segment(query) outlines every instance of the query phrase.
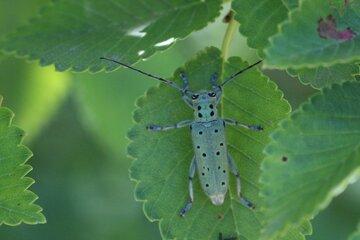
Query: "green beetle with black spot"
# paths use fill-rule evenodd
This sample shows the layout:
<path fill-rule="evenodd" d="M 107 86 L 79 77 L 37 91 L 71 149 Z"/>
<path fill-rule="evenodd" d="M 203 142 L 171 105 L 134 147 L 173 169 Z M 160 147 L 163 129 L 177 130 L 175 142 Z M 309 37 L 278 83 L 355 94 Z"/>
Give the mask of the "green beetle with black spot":
<path fill-rule="evenodd" d="M 234 161 L 227 151 L 225 132 L 226 125 L 232 125 L 244 127 L 250 130 L 259 131 L 263 130 L 262 126 L 254 125 L 247 125 L 232 119 L 223 119 L 218 116 L 217 107 L 221 99 L 222 91 L 223 86 L 243 72 L 253 67 L 262 61 L 259 61 L 233 74 L 224 80 L 222 84 L 217 84 L 218 77 L 216 73 L 212 75 L 210 80 L 212 87 L 211 91 L 203 90 L 194 92 L 189 89 L 189 81 L 185 73 L 180 73 L 180 77 L 183 82 L 183 86 L 179 87 L 175 82 L 159 77 L 153 75 L 112 59 L 102 58 L 111 61 L 158 80 L 178 90 L 186 104 L 194 110 L 194 119 L 182 121 L 174 125 L 162 126 L 150 124 L 146 128 L 151 131 L 165 131 L 185 127 L 190 127 L 194 151 L 195 153 L 190 165 L 189 174 L 189 200 L 180 211 L 180 215 L 183 216 L 191 209 L 194 199 L 193 186 L 193 179 L 196 172 L 198 173 L 202 189 L 214 205 L 219 205 L 223 204 L 227 192 L 229 179 L 228 174 L 229 171 L 235 175 L 237 180 L 237 192 L 240 202 L 247 207 L 254 208 L 254 204 L 241 195 L 241 185 L 239 172 Z"/>

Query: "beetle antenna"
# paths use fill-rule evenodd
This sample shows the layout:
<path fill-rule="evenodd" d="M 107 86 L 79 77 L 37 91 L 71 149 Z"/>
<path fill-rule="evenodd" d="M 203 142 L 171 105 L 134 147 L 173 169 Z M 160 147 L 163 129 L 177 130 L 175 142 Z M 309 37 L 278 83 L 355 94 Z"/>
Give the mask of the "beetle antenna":
<path fill-rule="evenodd" d="M 100 59 L 109 61 L 120 65 L 124 67 L 128 68 L 137 72 L 144 75 L 162 82 L 168 85 L 169 86 L 174 88 L 180 91 L 182 91 L 182 90 L 175 82 L 165 79 L 161 77 L 156 76 L 138 69 L 126 64 L 113 59 L 108 58 L 104 57 L 100 57 Z"/>
<path fill-rule="evenodd" d="M 248 70 L 262 62 L 262 60 L 260 60 L 251 65 L 231 75 L 230 77 L 226 78 L 220 86 L 222 87 L 223 86 L 233 79 L 235 78 L 242 73 Z"/>

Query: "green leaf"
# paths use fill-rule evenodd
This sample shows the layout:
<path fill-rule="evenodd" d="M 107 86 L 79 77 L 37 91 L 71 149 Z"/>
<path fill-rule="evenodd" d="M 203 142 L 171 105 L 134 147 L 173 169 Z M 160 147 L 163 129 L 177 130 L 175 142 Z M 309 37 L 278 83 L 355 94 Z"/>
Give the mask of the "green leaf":
<path fill-rule="evenodd" d="M 137 103 L 139 108 L 135 111 L 134 117 L 136 124 L 130 132 L 129 137 L 132 141 L 128 149 L 129 154 L 136 159 L 131 168 L 131 178 L 137 182 L 135 191 L 136 199 L 143 202 L 145 215 L 152 221 L 159 221 L 161 233 L 164 239 L 217 239 L 220 232 L 225 236 L 236 236 L 253 240 L 258 239 L 260 233 L 262 217 L 261 212 L 247 209 L 236 200 L 235 180 L 234 176 L 230 176 L 231 184 L 225 203 L 221 206 L 214 206 L 204 194 L 200 188 L 197 176 L 194 185 L 195 200 L 192 210 L 183 218 L 179 217 L 179 212 L 188 198 L 188 170 L 193 153 L 189 130 L 185 129 L 154 133 L 146 130 L 146 126 L 151 123 L 162 124 L 172 124 L 187 119 L 193 119 L 193 113 L 182 100 L 178 92 L 163 85 L 149 89 L 145 96 L 139 99 Z M 277 123 L 289 113 L 290 107 L 274 83 L 270 81 L 255 69 L 247 72 L 225 87 L 222 108 L 224 115 L 250 124 L 262 124 L 266 130 L 260 133 L 231 127 L 227 128 L 227 136 L 230 152 L 237 163 L 242 179 L 243 194 L 254 202 L 260 209 L 261 205 L 258 198 L 260 165 L 263 158 L 262 149 L 268 141 L 268 133 L 275 127 Z M 210 87 L 209 80 L 211 75 L 215 72 L 221 73 L 222 63 L 219 50 L 215 48 L 210 48 L 198 54 L 195 59 L 188 62 L 184 68 L 190 80 L 191 89 L 198 90 Z M 227 76 L 248 65 L 237 58 L 232 58 L 225 65 L 225 75 Z M 309 233 L 309 223 L 305 222 L 303 228 L 290 230 L 286 240 L 304 239 L 302 233 Z M 180 81 L 178 76 L 180 69 L 175 72 L 175 81 Z"/>
<path fill-rule="evenodd" d="M 261 50 L 268 45 L 268 38 L 273 35 L 278 31 L 277 25 L 282 22 L 287 18 L 287 9 L 281 1 L 277 0 L 263 0 L 257 1 L 254 7 L 254 1 L 250 0 L 234 0 L 232 4 L 232 8 L 236 13 L 235 18 L 240 24 L 240 33 L 248 38 L 247 42 L 250 47 L 255 48 Z"/>
<path fill-rule="evenodd" d="M 123 61 L 129 64 L 134 63 L 140 59 L 146 58 L 158 51 L 166 49 L 177 39 L 185 37 L 194 31 L 205 27 L 209 22 L 213 20 L 220 14 L 222 0 L 187 0 L 167 1 L 149 0 L 145 1 L 139 0 L 116 0 L 108 1 L 86 0 L 77 1 L 67 0 L 58 0 L 42 10 L 40 17 L 32 20 L 30 24 L 19 29 L 8 37 L 1 45 L 4 50 L 14 52 L 21 56 L 26 56 L 30 59 L 40 59 L 41 66 L 54 64 L 57 70 L 62 71 L 69 69 L 76 71 L 83 71 L 87 69 L 94 72 L 104 69 L 113 70 L 119 66 L 98 59 L 104 56 Z"/>
<path fill-rule="evenodd" d="M 352 1 L 345 10 L 343 14 L 328 1 L 318 0 L 301 0 L 300 7 L 290 12 L 289 20 L 280 25 L 280 32 L 272 37 L 270 46 L 264 50 L 266 58 L 264 63 L 266 67 L 283 69 L 292 67 L 297 69 L 306 67 L 313 68 L 319 66 L 327 67 L 337 63 L 349 63 L 354 61 L 360 59 L 360 33 L 359 1 Z"/>
<path fill-rule="evenodd" d="M 342 85 L 334 85 L 330 88 L 326 88 L 319 94 L 313 97 L 292 114 L 290 118 L 283 121 L 278 128 L 271 136 L 272 140 L 265 149 L 266 156 L 262 166 L 263 173 L 260 180 L 263 185 L 261 192 L 265 203 L 264 210 L 266 218 L 266 225 L 263 233 L 266 240 L 277 236 L 291 224 L 297 224 L 303 218 L 310 218 L 326 207 L 333 197 L 341 193 L 349 183 L 353 181 L 360 172 L 360 88 L 360 82 L 347 82 Z"/>
<path fill-rule="evenodd" d="M 288 73 L 293 76 L 297 75 L 297 76 L 302 83 L 306 85 L 310 84 L 314 88 L 319 89 L 324 87 L 329 86 L 334 83 L 341 83 L 347 81 L 353 81 L 355 78 L 354 74 L 359 74 L 359 64 L 337 64 L 330 67 L 305 68 L 299 69 L 287 69 Z M 289 10 L 293 10 L 294 8 L 298 7 L 298 0 L 283 0 L 284 4 L 286 5 Z M 331 4 L 337 8 L 339 12 L 344 11 L 346 5 L 344 5 L 344 1 L 332 1 Z"/>
<path fill-rule="evenodd" d="M 68 92 L 71 84 L 68 73 L 61 73 L 55 72 L 53 68 L 41 68 L 34 63 L 31 64 L 27 63 L 23 60 L 15 59 L 13 57 L 9 57 L 0 62 L 0 71 L 2 74 L 0 78 L 0 86 L 1 92 L 5 97 L 6 105 L 16 113 L 15 124 L 19 125 L 28 133 L 27 142 L 37 137 L 43 126 L 49 121 L 60 105 Z"/>
<path fill-rule="evenodd" d="M 349 238 L 349 240 L 360 240 L 360 224 L 358 224 L 358 227 L 356 231 L 352 234 L 351 235 Z"/>
<path fill-rule="evenodd" d="M 52 0 L 13 0 L 11 1 L 0 1 L 0 37 L 15 30 L 19 25 L 24 24 L 28 21 L 28 19 L 34 15 L 34 12 L 38 11 L 39 6 L 45 3 L 48 3 Z"/>
<path fill-rule="evenodd" d="M 31 151 L 21 143 L 24 133 L 22 130 L 16 127 L 11 124 L 14 114 L 8 109 L 0 106 L 0 163 L 1 161 L 0 170 L 0 224 L 17 225 L 23 222 L 29 224 L 45 223 L 47 221 L 41 212 L 42 208 L 33 203 L 38 197 L 28 189 L 34 182 L 34 180 L 24 176 L 33 169 L 31 166 L 25 164 L 32 155 Z M 0 97 L 0 105 L 1 103 L 2 97 Z"/>
<path fill-rule="evenodd" d="M 302 83 L 307 85 L 309 84 L 313 87 L 319 89 L 330 85 L 336 83 L 341 83 L 347 81 L 351 81 L 355 80 L 355 75 L 359 74 L 359 64 L 338 64 L 330 67 L 306 68 L 301 69 L 297 70 L 293 69 L 289 69 L 288 71 L 292 76 L 297 75 L 299 79 Z"/>

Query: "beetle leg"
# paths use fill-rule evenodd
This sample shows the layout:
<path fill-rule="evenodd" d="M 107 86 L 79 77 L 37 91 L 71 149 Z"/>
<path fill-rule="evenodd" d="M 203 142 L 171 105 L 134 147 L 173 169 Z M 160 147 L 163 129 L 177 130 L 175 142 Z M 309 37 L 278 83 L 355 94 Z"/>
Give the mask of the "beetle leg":
<path fill-rule="evenodd" d="M 189 172 L 189 184 L 188 188 L 189 192 L 189 198 L 190 198 L 183 208 L 181 209 L 180 214 L 181 217 L 184 217 L 187 212 L 191 209 L 193 201 L 194 201 L 193 188 L 193 178 L 195 175 L 196 169 L 196 165 L 195 156 L 194 156 L 191 162 Z"/>
<path fill-rule="evenodd" d="M 179 75 L 183 82 L 183 84 L 182 91 L 186 92 L 184 91 L 188 90 L 189 86 L 189 81 L 187 75 L 183 72 L 181 72 L 180 75 Z"/>
<path fill-rule="evenodd" d="M 147 129 L 151 131 L 165 131 L 169 130 L 176 129 L 188 126 L 194 121 L 192 120 L 185 120 L 183 121 L 182 121 L 173 125 L 162 126 L 156 125 L 151 124 L 147 126 Z"/>
<path fill-rule="evenodd" d="M 237 189 L 237 194 L 240 201 L 240 203 L 249 208 L 254 209 L 255 207 L 255 205 L 251 202 L 242 196 L 241 191 L 241 182 L 239 172 L 234 161 L 232 157 L 228 154 L 228 162 L 230 170 L 236 177 Z"/>
<path fill-rule="evenodd" d="M 224 119 L 222 120 L 226 123 L 225 124 L 237 126 L 243 127 L 250 130 L 256 131 L 260 131 L 264 130 L 262 126 L 258 125 L 247 125 L 239 122 L 233 119 Z"/>

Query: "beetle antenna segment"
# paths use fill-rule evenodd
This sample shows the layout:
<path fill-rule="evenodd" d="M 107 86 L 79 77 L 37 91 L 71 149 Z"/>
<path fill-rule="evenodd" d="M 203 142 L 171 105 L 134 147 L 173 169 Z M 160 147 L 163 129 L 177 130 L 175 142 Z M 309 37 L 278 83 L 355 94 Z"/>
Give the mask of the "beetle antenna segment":
<path fill-rule="evenodd" d="M 162 82 L 168 85 L 169 86 L 174 88 L 178 90 L 178 91 L 182 91 L 183 90 L 172 81 L 165 79 L 161 77 L 156 76 L 138 69 L 126 64 L 113 59 L 111 59 L 104 57 L 100 57 L 100 59 L 109 61 L 120 65 L 124 67 L 128 68 L 146 76 L 147 76 Z"/>
<path fill-rule="evenodd" d="M 220 85 L 221 87 L 228 83 L 230 81 L 235 78 L 242 73 L 248 70 L 262 62 L 262 60 L 260 60 L 255 63 L 241 70 L 240 71 L 233 74 L 229 77 L 225 79 L 221 85 Z"/>

